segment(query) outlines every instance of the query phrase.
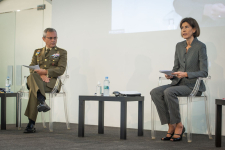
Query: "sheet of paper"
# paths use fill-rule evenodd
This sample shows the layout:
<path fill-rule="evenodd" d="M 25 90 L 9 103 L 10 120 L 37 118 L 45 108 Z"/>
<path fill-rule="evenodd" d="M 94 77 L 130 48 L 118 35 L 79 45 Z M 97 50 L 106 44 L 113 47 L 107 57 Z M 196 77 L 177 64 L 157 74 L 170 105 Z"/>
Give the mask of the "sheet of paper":
<path fill-rule="evenodd" d="M 35 69 L 40 69 L 39 65 L 31 66 L 27 66 L 23 65 L 23 66 L 28 68 L 30 69 L 37 70 Z"/>
<path fill-rule="evenodd" d="M 175 72 L 171 71 L 172 70 L 159 70 L 160 73 L 163 73 L 171 76 L 175 76 L 171 74 Z"/>
<path fill-rule="evenodd" d="M 136 91 L 119 91 L 119 93 L 123 94 L 127 94 L 125 95 L 130 94 L 142 94 L 140 92 Z"/>

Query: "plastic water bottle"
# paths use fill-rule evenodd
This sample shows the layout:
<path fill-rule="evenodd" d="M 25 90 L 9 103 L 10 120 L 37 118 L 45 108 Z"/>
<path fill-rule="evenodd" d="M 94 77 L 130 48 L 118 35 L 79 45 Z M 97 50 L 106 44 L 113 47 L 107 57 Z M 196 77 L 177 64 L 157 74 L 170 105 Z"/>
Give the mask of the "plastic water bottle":
<path fill-rule="evenodd" d="M 104 84 L 104 96 L 109 96 L 110 90 L 110 80 L 109 82 L 108 77 L 105 77 Z"/>
<path fill-rule="evenodd" d="M 6 91 L 6 93 L 10 93 L 10 80 L 9 76 L 7 76 L 6 81 L 5 87 Z"/>
<path fill-rule="evenodd" d="M 101 96 L 102 90 L 102 88 L 100 82 L 98 81 L 96 88 L 96 94 L 97 96 Z"/>

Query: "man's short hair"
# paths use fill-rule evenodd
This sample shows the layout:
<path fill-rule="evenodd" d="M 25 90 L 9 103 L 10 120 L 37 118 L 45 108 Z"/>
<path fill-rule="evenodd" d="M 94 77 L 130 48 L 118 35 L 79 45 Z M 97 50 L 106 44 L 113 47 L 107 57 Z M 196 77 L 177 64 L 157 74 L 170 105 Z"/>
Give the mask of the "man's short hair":
<path fill-rule="evenodd" d="M 46 28 L 43 33 L 43 36 L 45 39 L 47 32 L 56 32 L 57 34 L 57 31 L 53 28 Z"/>

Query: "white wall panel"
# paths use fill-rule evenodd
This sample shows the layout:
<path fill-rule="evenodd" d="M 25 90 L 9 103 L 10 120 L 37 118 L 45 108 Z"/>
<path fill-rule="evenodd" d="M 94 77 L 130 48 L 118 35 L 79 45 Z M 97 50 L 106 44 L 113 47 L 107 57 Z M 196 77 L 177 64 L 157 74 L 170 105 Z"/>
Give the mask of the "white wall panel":
<path fill-rule="evenodd" d="M 0 71 L 2 80 L 0 80 L 0 87 L 5 87 L 5 82 L 7 71 L 7 65 L 14 65 L 14 85 L 16 84 L 15 78 L 16 75 L 15 70 L 16 65 L 30 65 L 32 57 L 35 49 L 39 48 L 44 47 L 44 43 L 42 39 L 43 30 L 47 27 L 51 27 L 51 15 L 52 13 L 51 4 L 45 1 L 41 0 L 19 0 L 21 1 L 13 0 L 5 0 L 0 3 L 0 12 L 14 11 L 19 9 L 24 11 L 10 13 L 0 14 L 0 47 L 0 54 L 1 52 L 0 59 L 1 69 Z M 7 103 L 7 124 L 11 122 L 11 124 L 16 122 L 16 103 L 14 98 L 8 98 Z M 23 115 L 25 111 L 27 104 L 27 100 L 22 100 L 22 123 L 27 123 L 28 119 Z M 33 8 L 40 4 L 44 4 L 46 5 L 46 9 L 37 11 L 37 9 L 23 10 L 24 9 Z M 29 76 L 29 69 L 22 67 L 22 76 Z M 12 86 L 12 91 L 17 91 L 22 87 L 20 86 Z M 37 122 L 41 122 L 40 115 L 38 115 Z M 48 121 L 48 114 L 45 120 Z"/>
<path fill-rule="evenodd" d="M 7 77 L 7 68 L 10 64 L 10 66 L 14 66 L 14 56 L 15 38 L 16 14 L 14 13 L 8 13 L 4 14 L 0 14 L 0 38 L 0 63 L 1 67 L 0 72 L 0 78 L 1 78 L 0 82 L 0 86 L 1 88 L 5 88 L 5 81 Z M 14 98 L 7 98 L 6 105 L 7 103 L 6 107 L 7 119 L 6 118 L 7 123 L 12 123 L 16 121 L 16 99 Z M 14 82 L 12 87 L 11 88 L 12 91 L 14 91 L 15 84 L 14 83 L 16 82 Z"/>

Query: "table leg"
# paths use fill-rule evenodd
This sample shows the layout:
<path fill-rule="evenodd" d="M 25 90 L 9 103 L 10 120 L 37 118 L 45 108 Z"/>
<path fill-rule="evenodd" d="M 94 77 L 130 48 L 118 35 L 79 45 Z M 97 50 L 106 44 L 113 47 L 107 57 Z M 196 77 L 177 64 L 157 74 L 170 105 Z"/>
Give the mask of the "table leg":
<path fill-rule="evenodd" d="M 17 93 L 16 100 L 16 127 L 18 127 L 18 103 L 19 97 L 19 93 Z"/>
<path fill-rule="evenodd" d="M 126 139 L 126 135 L 127 123 L 127 101 L 121 101 L 121 116 L 120 120 L 121 118 L 120 123 L 120 139 Z"/>
<path fill-rule="evenodd" d="M 221 147 L 221 133 L 222 119 L 222 105 L 216 105 L 216 123 L 215 138 L 215 143 L 216 147 Z"/>
<path fill-rule="evenodd" d="M 84 126 L 85 112 L 85 100 L 79 100 L 79 114 L 78 118 L 79 116 L 78 123 L 78 137 L 84 137 Z"/>
<path fill-rule="evenodd" d="M 5 96 L 1 96 L 1 130 L 6 130 L 6 96 L 4 95 Z"/>
<path fill-rule="evenodd" d="M 138 136 L 143 136 L 143 122 L 144 118 L 143 120 L 144 116 L 144 101 L 138 101 Z"/>
<path fill-rule="evenodd" d="M 18 113 L 17 111 L 18 115 L 18 130 L 21 130 L 21 108 L 22 104 L 22 100 L 21 96 L 22 98 L 21 93 L 19 93 L 19 96 L 17 101 L 18 109 Z"/>
<path fill-rule="evenodd" d="M 99 112 L 98 117 L 98 133 L 100 134 L 104 134 L 104 101 L 99 101 L 99 110 L 98 114 Z"/>

